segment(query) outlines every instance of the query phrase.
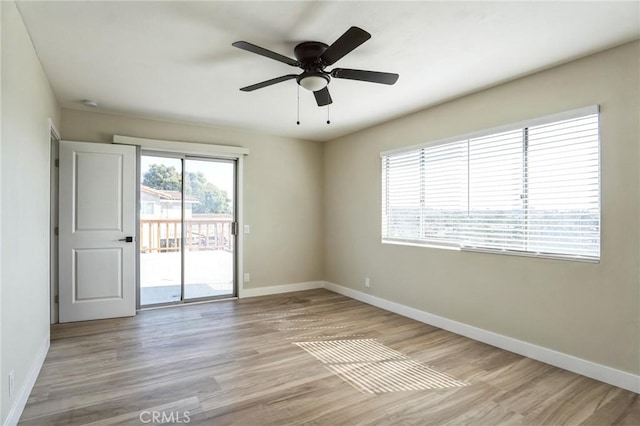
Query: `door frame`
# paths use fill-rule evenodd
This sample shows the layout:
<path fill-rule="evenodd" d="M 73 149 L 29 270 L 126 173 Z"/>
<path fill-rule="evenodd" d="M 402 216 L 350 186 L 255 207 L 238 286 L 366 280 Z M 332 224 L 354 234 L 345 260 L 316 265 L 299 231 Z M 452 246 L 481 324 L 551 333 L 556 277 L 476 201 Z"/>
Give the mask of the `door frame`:
<path fill-rule="evenodd" d="M 189 160 L 234 163 L 233 221 L 236 225 L 236 229 L 233 253 L 233 286 L 232 293 L 228 295 L 213 296 L 185 299 L 185 257 L 184 244 L 186 233 L 184 213 L 185 211 L 184 192 L 182 197 L 181 208 L 181 236 L 180 240 L 181 248 L 181 281 L 180 285 L 181 299 L 177 301 L 158 303 L 141 306 L 140 246 L 142 235 L 136 241 L 136 264 L 138 265 L 136 281 L 137 301 L 136 310 L 150 309 L 213 301 L 238 297 L 239 287 L 238 263 L 239 259 L 239 247 L 238 242 L 240 233 L 238 203 L 239 205 L 239 187 L 238 182 L 239 158 L 223 158 L 210 155 L 196 155 L 144 149 L 138 145 L 139 154 L 137 160 L 138 165 L 137 178 L 138 182 L 137 193 L 137 225 L 140 230 L 140 199 L 141 171 L 141 156 L 151 156 L 178 159 L 182 161 L 181 176 L 182 182 L 185 181 L 186 162 Z"/>
<path fill-rule="evenodd" d="M 61 139 L 60 133 L 51 118 L 49 118 L 50 152 L 50 234 L 49 239 L 50 255 L 49 276 L 50 286 L 49 290 L 50 308 L 50 324 L 58 323 L 59 316 L 57 299 L 58 295 L 58 237 L 57 233 L 58 223 L 58 206 L 59 184 L 59 170 L 58 166 L 59 156 L 59 143 Z"/>
<path fill-rule="evenodd" d="M 146 151 L 154 151 L 158 153 L 175 154 L 199 157 L 236 160 L 236 219 L 237 225 L 235 271 L 235 290 L 238 298 L 246 297 L 242 278 L 244 274 L 243 254 L 244 240 L 244 221 L 243 212 L 244 198 L 243 194 L 244 158 L 250 154 L 250 149 L 240 146 L 218 145 L 206 143 L 201 143 L 142 138 L 118 135 L 113 135 L 113 144 L 135 145 Z M 173 304 L 165 306 L 182 306 L 185 304 Z M 137 289 L 140 287 L 138 270 Z M 138 183 L 138 204 L 139 202 L 139 181 Z M 196 301 L 191 301 L 187 304 L 199 303 Z M 215 299 L 207 299 L 206 303 Z M 137 304 L 139 309 L 139 300 L 138 296 Z"/>

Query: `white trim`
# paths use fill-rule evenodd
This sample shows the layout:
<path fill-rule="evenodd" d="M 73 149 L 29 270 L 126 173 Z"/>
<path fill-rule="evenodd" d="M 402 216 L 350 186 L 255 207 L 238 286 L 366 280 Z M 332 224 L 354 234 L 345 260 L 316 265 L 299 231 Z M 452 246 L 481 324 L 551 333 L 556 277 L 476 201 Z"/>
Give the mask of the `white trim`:
<path fill-rule="evenodd" d="M 39 352 L 25 380 L 25 382 L 10 409 L 7 417 L 3 426 L 13 426 L 17 425 L 19 421 L 38 376 L 41 370 L 50 346 L 49 336 L 47 336 L 41 347 Z"/>
<path fill-rule="evenodd" d="M 325 282 L 323 287 L 329 290 L 360 301 L 430 325 L 503 349 L 594 379 L 640 394 L 640 375 L 636 375 L 543 347 L 449 319 L 355 290 L 329 282 Z"/>
<path fill-rule="evenodd" d="M 224 302 L 229 301 L 233 301 L 239 298 L 235 296 L 225 297 L 219 298 L 202 300 L 198 301 L 194 301 L 186 303 L 159 305 L 148 307 L 142 307 L 136 309 L 136 315 L 140 312 L 156 310 L 169 309 L 187 307 L 194 305 L 206 304 Z"/>
<path fill-rule="evenodd" d="M 58 323 L 59 314 L 58 309 L 58 305 L 55 300 L 58 290 L 58 266 L 57 262 L 58 256 L 58 251 L 57 236 L 54 229 L 59 225 L 58 205 L 59 185 L 59 170 L 54 163 L 59 160 L 59 152 L 60 134 L 55 126 L 53 120 L 49 117 L 49 147 L 50 157 L 49 161 L 50 171 L 49 175 L 50 183 L 49 203 L 50 207 L 49 257 L 49 308 L 50 324 Z M 52 143 L 52 135 L 56 142 Z"/>
<path fill-rule="evenodd" d="M 191 155 L 209 155 L 218 157 L 233 158 L 238 158 L 241 156 L 249 154 L 249 149 L 245 147 L 186 142 L 163 140 L 114 135 L 113 140 L 113 144 L 120 144 L 140 146 L 145 149 L 184 154 Z"/>
<path fill-rule="evenodd" d="M 503 249 L 504 250 L 478 247 L 463 246 L 460 247 L 460 251 L 472 252 L 490 254 L 496 254 L 514 256 L 534 258 L 559 260 L 597 264 L 600 263 L 600 258 L 582 256 L 580 255 L 566 255 L 542 253 L 531 251 L 522 251 Z"/>
<path fill-rule="evenodd" d="M 508 124 L 469 133 L 428 142 L 385 151 L 380 153 L 381 158 L 392 155 L 406 153 L 427 147 L 477 138 L 493 134 L 515 130 L 521 128 L 541 125 L 557 121 L 567 120 L 593 114 L 599 113 L 599 105 L 592 105 L 585 107 L 579 108 L 563 112 L 552 114 Z"/>
<path fill-rule="evenodd" d="M 236 167 L 236 213 L 237 229 L 236 242 L 236 275 L 235 279 L 237 292 L 235 296 L 240 297 L 244 282 L 244 265 L 243 261 L 244 255 L 244 234 L 243 201 L 244 197 L 243 193 L 244 183 L 244 170 L 243 157 L 241 156 L 237 158 Z"/>
<path fill-rule="evenodd" d="M 247 288 L 240 287 L 240 298 L 254 297 L 300 291 L 322 288 L 324 287 L 324 281 L 311 281 L 309 282 L 296 283 L 263 287 Z"/>
<path fill-rule="evenodd" d="M 425 241 L 408 239 L 392 238 L 384 237 L 380 240 L 382 244 L 396 245 L 400 245 L 418 247 L 423 247 L 439 249 L 444 249 L 458 251 L 462 251 L 460 244 L 440 242 Z"/>
<path fill-rule="evenodd" d="M 53 132 L 55 136 L 58 140 L 61 140 L 61 134 L 58 130 L 54 122 L 51 118 L 48 118 L 50 133 Z"/>

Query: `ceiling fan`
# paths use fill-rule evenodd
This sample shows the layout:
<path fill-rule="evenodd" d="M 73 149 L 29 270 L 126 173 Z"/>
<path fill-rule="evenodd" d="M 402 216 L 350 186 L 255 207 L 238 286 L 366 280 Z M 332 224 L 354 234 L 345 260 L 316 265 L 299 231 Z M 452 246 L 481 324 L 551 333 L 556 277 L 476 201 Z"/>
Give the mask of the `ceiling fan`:
<path fill-rule="evenodd" d="M 298 85 L 314 93 L 318 106 L 325 106 L 331 104 L 332 100 L 327 87 L 332 78 L 355 80 L 392 85 L 398 80 L 399 74 L 354 69 L 338 68 L 328 71 L 324 68 L 332 65 L 369 39 L 371 35 L 360 28 L 354 26 L 350 28 L 331 45 L 315 41 L 306 41 L 295 46 L 294 50 L 295 60 L 288 57 L 244 41 L 232 42 L 232 46 L 272 59 L 303 70 L 302 74 L 289 74 L 241 88 L 241 91 L 249 92 L 292 79 L 296 79 Z"/>

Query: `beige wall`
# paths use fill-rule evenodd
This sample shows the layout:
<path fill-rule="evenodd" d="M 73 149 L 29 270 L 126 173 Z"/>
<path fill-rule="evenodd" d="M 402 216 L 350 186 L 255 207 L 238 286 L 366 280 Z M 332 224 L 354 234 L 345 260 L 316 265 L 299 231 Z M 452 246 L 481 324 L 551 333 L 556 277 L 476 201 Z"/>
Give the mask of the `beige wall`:
<path fill-rule="evenodd" d="M 0 152 L 1 210 L 1 232 L 2 236 L 1 259 L 1 354 L 0 381 L 2 385 L 1 424 L 5 420 L 18 395 L 25 389 L 25 379 L 38 360 L 38 356 L 49 336 L 49 188 L 50 159 L 49 118 L 59 124 L 59 110 L 54 95 L 14 3 L 3 1 L 0 6 L 2 11 L 2 44 L 1 48 L 2 62 L 2 132 Z M 15 371 L 15 393 L 10 400 L 7 390 L 8 375 L 11 370 Z"/>
<path fill-rule="evenodd" d="M 639 194 L 640 44 L 636 42 L 490 89 L 327 143 L 324 150 L 325 280 L 364 292 L 364 277 L 371 277 L 371 294 L 428 312 L 635 374 L 640 373 Z M 599 264 L 529 258 L 381 244 L 381 183 L 379 155 L 381 151 L 467 133 L 592 104 L 601 105 L 602 258 Z"/>
<path fill-rule="evenodd" d="M 244 159 L 244 223 L 251 225 L 251 233 L 244 237 L 244 271 L 251 273 L 251 283 L 244 283 L 244 288 L 249 288 L 314 281 L 323 279 L 322 200 L 323 171 L 322 166 L 322 147 L 321 143 L 262 135 L 238 130 L 209 127 L 153 120 L 110 114 L 62 109 L 62 138 L 68 140 L 109 143 L 114 134 L 138 137 L 241 146 L 250 148 L 250 155 Z"/>

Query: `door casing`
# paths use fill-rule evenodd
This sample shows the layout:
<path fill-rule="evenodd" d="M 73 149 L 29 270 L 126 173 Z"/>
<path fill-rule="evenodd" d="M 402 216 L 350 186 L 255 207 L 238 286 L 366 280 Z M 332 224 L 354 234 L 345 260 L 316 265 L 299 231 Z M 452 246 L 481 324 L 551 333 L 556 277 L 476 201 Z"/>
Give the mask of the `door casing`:
<path fill-rule="evenodd" d="M 51 119 L 49 119 L 50 139 L 50 245 L 50 273 L 49 277 L 50 285 L 50 324 L 58 323 L 58 305 L 57 301 L 58 293 L 58 237 L 57 233 L 58 223 L 58 206 L 59 176 L 58 172 L 59 148 L 60 134 Z"/>
<path fill-rule="evenodd" d="M 239 296 L 240 286 L 239 281 L 241 264 L 239 253 L 241 253 L 240 210 L 241 201 L 239 196 L 240 190 L 239 182 L 240 178 L 239 172 L 241 163 L 240 158 L 230 158 L 218 157 L 214 155 L 199 155 L 183 154 L 174 152 L 159 151 L 140 149 L 137 158 L 137 205 L 140 206 L 140 158 L 144 155 L 178 159 L 182 160 L 182 180 L 184 183 L 184 168 L 186 160 L 230 162 L 234 163 L 234 191 L 233 204 L 234 219 L 236 230 L 233 257 L 233 290 L 232 295 L 216 296 L 201 298 L 184 299 L 185 287 L 185 274 L 183 269 L 181 275 L 181 300 L 179 301 L 148 305 L 141 305 L 140 252 L 140 241 L 137 242 L 136 253 L 136 263 L 137 267 L 136 276 L 137 309 L 151 309 L 159 307 L 203 302 Z M 181 248 L 181 267 L 184 268 L 185 260 L 184 248 Z M 180 240 L 183 245 L 185 238 L 185 227 L 181 226 L 182 234 Z M 140 224 L 139 209 L 138 207 L 136 222 L 139 230 Z M 183 201 L 181 208 L 184 216 L 184 197 L 182 197 Z"/>

